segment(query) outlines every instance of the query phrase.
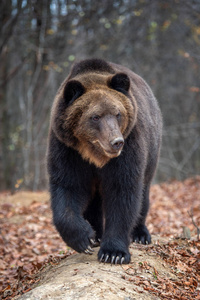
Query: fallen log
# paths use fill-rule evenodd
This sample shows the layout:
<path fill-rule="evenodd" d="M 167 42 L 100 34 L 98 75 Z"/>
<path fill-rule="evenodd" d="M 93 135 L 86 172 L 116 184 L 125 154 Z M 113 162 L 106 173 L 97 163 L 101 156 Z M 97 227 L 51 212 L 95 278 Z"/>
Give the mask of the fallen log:
<path fill-rule="evenodd" d="M 16 297 L 17 300 L 55 300 L 57 299 L 62 300 L 81 299 L 79 300 L 98 299 L 107 299 L 111 300 L 122 299 L 124 300 L 139 299 L 147 300 L 152 299 L 160 299 L 157 287 L 161 281 L 156 282 L 157 277 L 162 278 L 177 279 L 171 271 L 169 266 L 156 254 L 147 252 L 148 246 L 132 244 L 130 248 L 132 259 L 130 265 L 115 265 L 100 263 L 97 260 L 97 256 L 98 248 L 96 248 L 93 255 L 75 254 L 62 260 L 58 265 L 45 269 L 38 275 L 40 279 L 39 283 L 32 290 L 21 296 Z"/>

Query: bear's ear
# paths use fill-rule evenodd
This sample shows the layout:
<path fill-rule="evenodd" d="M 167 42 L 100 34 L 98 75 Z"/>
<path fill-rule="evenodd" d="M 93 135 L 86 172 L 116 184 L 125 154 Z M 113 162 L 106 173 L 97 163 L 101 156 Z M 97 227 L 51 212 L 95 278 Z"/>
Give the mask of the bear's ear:
<path fill-rule="evenodd" d="M 111 88 L 115 89 L 116 90 L 125 94 L 127 93 L 125 92 L 128 92 L 130 85 L 130 80 L 128 76 L 124 73 L 119 73 L 115 75 L 114 75 L 111 80 L 110 83 Z"/>
<path fill-rule="evenodd" d="M 66 85 L 63 92 L 63 96 L 68 105 L 69 104 L 70 104 L 84 93 L 85 90 L 83 86 L 79 81 L 75 80 L 70 80 Z"/>

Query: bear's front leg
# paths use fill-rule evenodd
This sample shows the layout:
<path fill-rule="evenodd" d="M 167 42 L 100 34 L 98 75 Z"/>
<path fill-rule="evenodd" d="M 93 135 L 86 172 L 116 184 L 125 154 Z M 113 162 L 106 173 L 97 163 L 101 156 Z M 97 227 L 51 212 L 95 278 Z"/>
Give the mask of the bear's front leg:
<path fill-rule="evenodd" d="M 87 254 L 92 254 L 93 251 L 91 247 L 94 243 L 95 237 L 95 233 L 90 224 L 83 217 L 82 212 L 83 208 L 86 204 L 87 199 L 81 195 L 77 190 L 72 192 L 65 188 L 59 186 L 55 184 L 50 184 L 51 198 L 51 204 L 53 212 L 53 220 L 56 227 L 62 238 L 66 243 L 69 246 L 78 252 L 84 252 Z"/>
<path fill-rule="evenodd" d="M 124 200 L 123 197 L 119 197 L 115 198 L 111 196 L 109 200 L 105 200 L 104 206 L 105 222 L 105 228 L 103 236 L 101 241 L 100 248 L 98 254 L 98 258 L 100 262 L 119 264 L 128 264 L 131 257 L 129 251 L 129 246 L 131 241 L 130 236 L 130 231 L 132 227 L 132 220 L 131 216 L 132 214 L 130 210 L 126 206 L 122 204 Z M 127 201 L 131 201 L 129 198 Z"/>
<path fill-rule="evenodd" d="M 122 167 L 109 174 L 109 172 L 105 173 L 102 189 L 103 193 L 103 208 L 105 219 L 105 227 L 98 255 L 98 261 L 119 264 L 128 264 L 130 260 L 129 246 L 131 242 L 131 238 L 132 228 L 135 227 L 139 218 L 142 202 L 142 190 L 143 184 L 141 178 L 135 176 L 136 172 L 125 174 L 121 173 Z"/>

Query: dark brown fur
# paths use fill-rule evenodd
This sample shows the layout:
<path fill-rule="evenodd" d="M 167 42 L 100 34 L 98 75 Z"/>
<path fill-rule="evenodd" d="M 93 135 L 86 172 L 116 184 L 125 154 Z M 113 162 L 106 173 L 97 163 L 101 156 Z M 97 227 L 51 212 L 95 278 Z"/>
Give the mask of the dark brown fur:
<path fill-rule="evenodd" d="M 80 252 L 84 251 L 88 252 L 88 246 L 95 237 L 96 231 L 96 239 L 101 238 L 101 246 L 98 256 L 100 260 L 118 262 L 118 258 L 123 262 L 127 263 L 131 260 L 128 248 L 131 239 L 145 243 L 152 241 L 145 225 L 145 221 L 149 205 L 149 192 L 150 184 L 154 174 L 158 158 L 161 140 L 162 123 L 160 111 L 156 101 L 149 87 L 143 79 L 125 67 L 96 59 L 98 60 L 85 60 L 75 65 L 67 79 L 62 84 L 57 94 L 52 108 L 50 129 L 48 165 L 54 222 L 64 241 L 71 247 Z"/>

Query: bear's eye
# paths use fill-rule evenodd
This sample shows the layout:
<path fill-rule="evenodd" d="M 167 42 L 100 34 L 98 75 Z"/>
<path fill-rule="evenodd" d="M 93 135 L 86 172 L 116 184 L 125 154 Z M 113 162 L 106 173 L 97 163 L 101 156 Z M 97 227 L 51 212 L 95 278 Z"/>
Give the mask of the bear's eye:
<path fill-rule="evenodd" d="M 118 119 L 122 116 L 121 115 L 119 112 L 116 116 L 117 120 Z"/>
<path fill-rule="evenodd" d="M 98 122 L 100 120 L 100 116 L 96 115 L 92 117 L 92 119 L 94 122 Z"/>

